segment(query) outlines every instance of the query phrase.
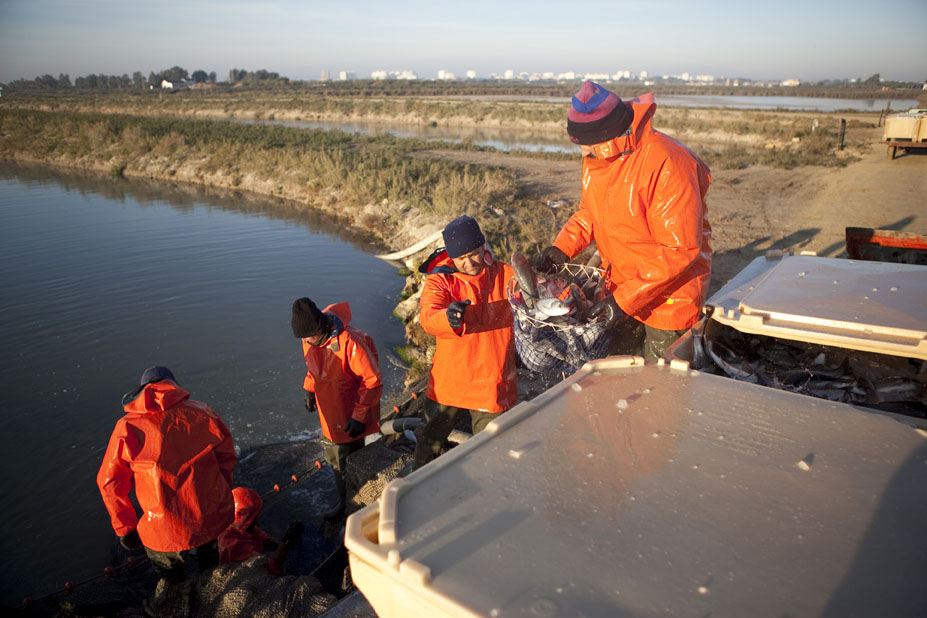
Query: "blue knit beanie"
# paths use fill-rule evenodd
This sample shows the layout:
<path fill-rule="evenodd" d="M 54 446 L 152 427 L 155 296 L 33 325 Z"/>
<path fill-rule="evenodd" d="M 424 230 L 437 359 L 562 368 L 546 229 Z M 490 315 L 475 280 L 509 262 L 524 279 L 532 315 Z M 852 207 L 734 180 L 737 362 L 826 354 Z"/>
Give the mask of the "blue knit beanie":
<path fill-rule="evenodd" d="M 445 227 L 442 233 L 446 249 L 449 257 L 456 258 L 472 251 L 485 244 L 486 240 L 476 220 L 471 217 L 464 215 L 453 220 Z"/>

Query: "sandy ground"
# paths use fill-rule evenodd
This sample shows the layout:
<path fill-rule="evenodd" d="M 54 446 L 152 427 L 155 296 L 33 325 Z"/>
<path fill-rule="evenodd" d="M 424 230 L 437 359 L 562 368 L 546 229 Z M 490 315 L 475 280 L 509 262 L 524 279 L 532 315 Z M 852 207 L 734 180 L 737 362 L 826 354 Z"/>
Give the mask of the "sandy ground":
<path fill-rule="evenodd" d="M 878 143 L 880 131 L 872 129 L 871 144 L 859 152 L 861 159 L 843 168 L 808 167 L 786 170 L 755 166 L 741 170 L 724 170 L 713 172 L 713 181 L 707 197 L 714 249 L 712 293 L 751 261 L 770 249 L 813 251 L 822 256 L 845 256 L 845 227 L 865 227 L 927 234 L 927 149 L 909 151 L 893 160 L 887 159 L 885 146 Z M 572 209 L 579 198 L 580 161 L 546 161 L 495 153 L 432 151 L 429 156 L 502 166 L 514 169 L 521 180 L 545 200 L 566 200 Z"/>

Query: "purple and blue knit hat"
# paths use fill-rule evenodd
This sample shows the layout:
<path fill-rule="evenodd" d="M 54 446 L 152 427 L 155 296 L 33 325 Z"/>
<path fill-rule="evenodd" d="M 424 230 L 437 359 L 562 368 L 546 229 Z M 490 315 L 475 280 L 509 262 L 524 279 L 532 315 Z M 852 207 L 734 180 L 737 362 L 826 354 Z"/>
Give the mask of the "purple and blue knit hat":
<path fill-rule="evenodd" d="M 633 111 L 616 95 L 594 82 L 587 80 L 581 86 L 578 92 L 573 96 L 570 110 L 568 114 L 567 131 L 572 142 L 583 145 L 593 145 L 608 141 L 627 131 L 633 119 Z"/>

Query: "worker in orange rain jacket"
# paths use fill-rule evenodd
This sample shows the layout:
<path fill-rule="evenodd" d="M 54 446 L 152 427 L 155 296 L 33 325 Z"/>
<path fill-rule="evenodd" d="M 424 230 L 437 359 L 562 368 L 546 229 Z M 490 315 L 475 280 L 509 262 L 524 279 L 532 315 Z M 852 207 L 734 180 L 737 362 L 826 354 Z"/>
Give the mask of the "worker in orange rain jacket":
<path fill-rule="evenodd" d="M 178 385 L 171 371 L 167 367 L 153 366 L 142 374 L 140 386 L 123 397 L 125 415 L 116 424 L 97 476 L 97 482 L 114 529 L 124 547 L 135 550 L 143 545 L 152 562 L 166 575 L 176 579 L 183 576 L 182 551 L 195 548 L 201 570 L 216 565 L 218 558 L 216 538 L 234 519 L 234 504 L 231 487 L 236 459 L 232 436 L 218 415 L 206 404 L 189 398 L 189 393 Z M 143 513 L 140 520 L 128 496 L 134 485 L 137 502 Z"/>
<path fill-rule="evenodd" d="M 364 446 L 364 437 L 379 430 L 380 400 L 383 386 L 376 347 L 371 337 L 362 331 L 349 325 L 352 315 L 347 302 L 333 304 L 320 311 L 312 300 L 304 297 L 293 302 L 291 327 L 295 336 L 301 339 L 307 372 L 304 382 L 306 409 L 311 412 L 317 411 L 323 434 L 321 440 L 326 461 L 332 466 L 339 500 L 337 511 L 343 510 L 346 498 L 344 476 L 346 457 Z"/>
<path fill-rule="evenodd" d="M 427 274 L 420 301 L 420 322 L 424 330 L 436 337 L 436 347 L 424 404 L 426 422 L 421 439 L 416 446 L 414 465 L 416 469 L 431 461 L 439 452 L 459 413 L 469 411 L 473 434 L 479 433 L 487 424 L 516 403 L 518 397 L 513 334 L 513 317 L 504 288 L 514 273 L 510 266 L 496 260 L 485 246 L 486 240 L 477 222 L 469 216 L 462 216 L 450 222 L 443 231 L 445 247 L 434 252 L 418 270 Z"/>
<path fill-rule="evenodd" d="M 218 536 L 219 562 L 223 564 L 241 562 L 253 557 L 262 555 L 266 550 L 275 551 L 274 555 L 268 557 L 266 565 L 268 571 L 275 575 L 282 575 L 282 568 L 289 547 L 294 546 L 302 529 L 300 522 L 292 523 L 279 543 L 258 525 L 258 520 L 263 504 L 262 498 L 252 489 L 245 487 L 237 487 L 232 490 L 235 506 L 235 517 L 233 523 Z"/>
<path fill-rule="evenodd" d="M 263 500 L 256 492 L 246 487 L 235 487 L 232 491 L 234 499 L 235 511 L 233 523 L 219 535 L 217 540 L 220 563 L 240 562 L 252 557 L 260 555 L 267 549 L 274 549 L 278 546 L 274 538 L 259 527 L 257 521 L 263 505 Z"/>
<path fill-rule="evenodd" d="M 711 229 L 707 219 L 705 197 L 711 179 L 708 167 L 685 146 L 650 127 L 656 106 L 652 92 L 627 103 L 595 83 L 587 80 L 573 98 L 566 129 L 572 141 L 579 144 L 583 155 L 581 200 L 577 210 L 564 225 L 552 246 L 543 250 L 533 264 L 543 272 L 572 258 L 594 241 L 608 275 L 608 294 L 589 311 L 592 317 L 604 316 L 608 325 L 617 329 L 612 353 L 640 354 L 642 345 L 646 359 L 659 359 L 666 347 L 697 321 L 706 296 L 711 266 Z"/>

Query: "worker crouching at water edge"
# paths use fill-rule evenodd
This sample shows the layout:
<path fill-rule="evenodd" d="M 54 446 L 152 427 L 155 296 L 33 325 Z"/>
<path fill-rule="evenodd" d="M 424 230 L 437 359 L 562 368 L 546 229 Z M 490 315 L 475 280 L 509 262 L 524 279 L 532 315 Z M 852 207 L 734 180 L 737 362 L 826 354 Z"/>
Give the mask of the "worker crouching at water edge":
<path fill-rule="evenodd" d="M 263 504 L 262 498 L 252 489 L 245 487 L 237 487 L 232 490 L 235 507 L 234 522 L 218 536 L 219 562 L 223 564 L 241 562 L 257 556 L 261 556 L 265 551 L 275 551 L 274 555 L 267 558 L 266 567 L 271 574 L 281 575 L 283 565 L 288 549 L 296 543 L 302 530 L 300 522 L 291 524 L 279 544 L 274 538 L 259 527 L 258 520 Z"/>
<path fill-rule="evenodd" d="M 418 270 L 427 274 L 420 301 L 420 322 L 424 330 L 436 337 L 436 347 L 424 404 L 425 426 L 415 451 L 415 469 L 425 465 L 437 455 L 453 427 L 458 413 L 469 412 L 473 434 L 479 433 L 491 421 L 516 403 L 518 394 L 513 333 L 513 317 L 504 288 L 514 274 L 511 267 L 495 259 L 485 246 L 486 240 L 477 222 L 472 217 L 462 216 L 450 222 L 443 231 L 445 247 L 434 252 Z"/>
<path fill-rule="evenodd" d="M 667 346 L 698 321 L 709 283 L 711 262 L 711 229 L 707 219 L 705 198 L 710 182 L 709 168 L 685 146 L 650 127 L 656 106 L 652 92 L 627 103 L 595 83 L 587 80 L 573 98 L 566 129 L 572 141 L 580 145 L 583 157 L 581 199 L 578 209 L 563 226 L 552 246 L 545 249 L 535 260 L 536 269 L 546 271 L 569 260 L 595 241 L 607 276 L 606 296 L 590 310 L 590 317 L 604 316 L 608 326 L 616 329 L 612 354 L 641 354 L 652 361 L 659 358 Z"/>
<path fill-rule="evenodd" d="M 143 372 L 140 386 L 123 397 L 125 415 L 116 424 L 97 477 L 97 482 L 114 529 L 124 547 L 135 550 L 143 546 L 155 566 L 165 575 L 174 580 L 183 578 L 183 551 L 195 548 L 200 571 L 218 563 L 216 538 L 234 519 L 232 483 L 236 457 L 232 436 L 218 415 L 206 404 L 189 398 L 189 393 L 178 385 L 172 372 L 166 367 L 154 366 Z M 138 517 L 129 496 L 133 487 L 143 515 Z"/>
<path fill-rule="evenodd" d="M 302 340 L 302 348 L 307 368 L 304 384 L 306 409 L 311 412 L 317 411 L 323 434 L 321 440 L 326 461 L 333 467 L 340 510 L 344 508 L 346 498 L 344 476 L 346 457 L 364 446 L 364 437 L 379 431 L 380 401 L 383 386 L 376 347 L 371 337 L 362 331 L 349 325 L 352 313 L 347 302 L 333 304 L 320 311 L 312 300 L 304 297 L 294 301 L 292 309 L 292 328 L 294 335 Z"/>

